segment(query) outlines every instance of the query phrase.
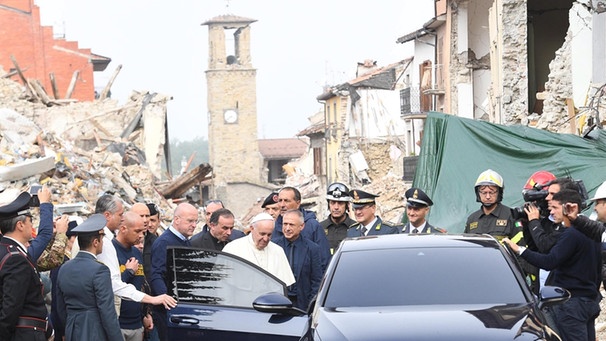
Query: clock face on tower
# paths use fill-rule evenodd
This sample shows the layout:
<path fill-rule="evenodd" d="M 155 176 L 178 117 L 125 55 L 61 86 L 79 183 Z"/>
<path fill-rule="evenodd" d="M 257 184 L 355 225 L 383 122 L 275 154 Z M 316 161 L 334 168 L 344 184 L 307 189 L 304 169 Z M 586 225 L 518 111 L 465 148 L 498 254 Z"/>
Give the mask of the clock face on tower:
<path fill-rule="evenodd" d="M 224 111 L 224 119 L 225 123 L 231 124 L 236 123 L 238 118 L 238 114 L 236 110 L 230 109 Z"/>

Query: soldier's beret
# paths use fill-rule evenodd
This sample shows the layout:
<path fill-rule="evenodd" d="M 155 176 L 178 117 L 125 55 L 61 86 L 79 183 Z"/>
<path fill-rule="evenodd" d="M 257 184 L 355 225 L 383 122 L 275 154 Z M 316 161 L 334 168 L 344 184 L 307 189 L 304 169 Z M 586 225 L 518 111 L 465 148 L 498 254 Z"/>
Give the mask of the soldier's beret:
<path fill-rule="evenodd" d="M 414 187 L 409 189 L 405 193 L 405 197 L 407 201 L 407 207 L 424 207 L 433 205 L 432 201 L 427 194 L 420 189 Z"/>
<path fill-rule="evenodd" d="M 150 212 L 150 216 L 153 216 L 159 213 L 159 211 L 157 205 L 153 203 L 147 203 L 146 205 L 148 208 Z"/>
<path fill-rule="evenodd" d="M 352 199 L 352 204 L 353 208 L 358 208 L 370 203 L 375 203 L 375 198 L 379 196 L 371 193 L 370 193 L 357 189 L 352 189 L 349 194 Z"/>
<path fill-rule="evenodd" d="M 8 219 L 16 217 L 22 215 L 26 215 L 30 214 L 29 207 L 31 196 L 28 192 L 23 192 L 19 193 L 11 190 L 7 190 L 0 195 L 0 219 Z"/>
<path fill-rule="evenodd" d="M 87 219 L 72 230 L 72 232 L 77 234 L 80 233 L 98 232 L 104 228 L 107 222 L 103 214 L 98 213 L 92 215 Z"/>
<path fill-rule="evenodd" d="M 271 194 L 267 196 L 267 197 L 264 201 L 261 207 L 264 208 L 269 205 L 272 205 L 278 203 L 278 193 L 276 192 L 272 192 Z"/>

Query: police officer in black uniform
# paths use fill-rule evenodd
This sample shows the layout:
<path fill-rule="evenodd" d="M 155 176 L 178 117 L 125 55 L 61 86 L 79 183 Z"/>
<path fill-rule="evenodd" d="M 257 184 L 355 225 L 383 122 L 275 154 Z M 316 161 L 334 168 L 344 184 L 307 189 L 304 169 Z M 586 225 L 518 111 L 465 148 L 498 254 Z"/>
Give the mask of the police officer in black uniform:
<path fill-rule="evenodd" d="M 349 204 L 352 199 L 349 195 L 349 190 L 347 186 L 340 182 L 336 182 L 329 185 L 326 198 L 327 200 L 330 213 L 328 218 L 320 222 L 321 227 L 323 228 L 326 234 L 330 247 L 331 255 L 337 249 L 341 241 L 346 237 L 348 228 L 357 222 L 349 217 Z"/>
<path fill-rule="evenodd" d="M 429 207 L 433 205 L 433 202 L 427 194 L 420 189 L 414 187 L 409 189 L 405 192 L 406 204 L 406 210 L 408 221 L 403 228 L 402 233 L 413 233 L 411 234 L 420 233 L 426 234 L 433 233 L 446 233 L 446 231 L 440 228 L 435 227 L 426 220 L 426 216 L 429 211 Z"/>
<path fill-rule="evenodd" d="M 27 253 L 27 245 L 31 239 L 33 226 L 32 221 L 32 216 L 29 210 L 29 204 L 31 196 L 27 192 L 23 192 L 16 199 L 5 205 L 0 207 L 0 229 L 3 235 L 0 241 L 0 296 L 1 300 L 0 319 L 0 340 L 18 341 L 22 340 L 33 341 L 45 341 L 52 331 L 47 321 L 47 313 L 43 296 L 43 286 L 34 262 L 30 258 Z"/>
<path fill-rule="evenodd" d="M 347 237 L 357 237 L 369 235 L 397 234 L 404 228 L 400 225 L 394 225 L 387 222 L 383 222 L 379 216 L 376 216 L 376 206 L 375 199 L 378 195 L 355 189 L 350 191 L 350 195 L 352 198 L 352 206 L 357 223 L 348 228 Z"/>

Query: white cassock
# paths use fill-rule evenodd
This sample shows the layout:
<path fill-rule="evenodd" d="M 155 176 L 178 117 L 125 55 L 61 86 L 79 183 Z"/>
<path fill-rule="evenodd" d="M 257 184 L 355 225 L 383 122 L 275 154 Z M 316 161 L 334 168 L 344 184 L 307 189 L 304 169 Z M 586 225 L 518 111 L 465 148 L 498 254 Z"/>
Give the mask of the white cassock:
<path fill-rule="evenodd" d="M 262 250 L 258 250 L 255 245 L 251 233 L 248 236 L 231 241 L 224 247 L 223 252 L 230 253 L 245 259 L 259 266 L 275 276 L 289 286 L 295 283 L 295 279 L 285 254 L 282 248 L 276 244 L 270 241 L 266 248 Z"/>

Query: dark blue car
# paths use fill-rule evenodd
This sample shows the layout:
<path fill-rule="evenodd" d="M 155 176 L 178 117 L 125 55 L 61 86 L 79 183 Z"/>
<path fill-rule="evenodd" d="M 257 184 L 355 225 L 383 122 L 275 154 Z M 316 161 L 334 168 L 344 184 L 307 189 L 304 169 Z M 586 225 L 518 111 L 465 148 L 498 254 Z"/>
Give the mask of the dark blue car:
<path fill-rule="evenodd" d="M 547 322 L 542 307 L 567 301 L 569 293 L 561 288 L 544 287 L 538 299 L 529 289 L 515 257 L 492 237 L 473 235 L 406 235 L 402 234 L 345 239 L 332 259 L 315 300 L 306 312 L 292 307 L 284 284 L 275 277 L 247 261 L 235 256 L 214 251 L 185 248 L 170 248 L 167 257 L 169 290 L 178 300 L 178 306 L 168 312 L 168 327 L 170 340 L 463 340 L 561 340 Z"/>

